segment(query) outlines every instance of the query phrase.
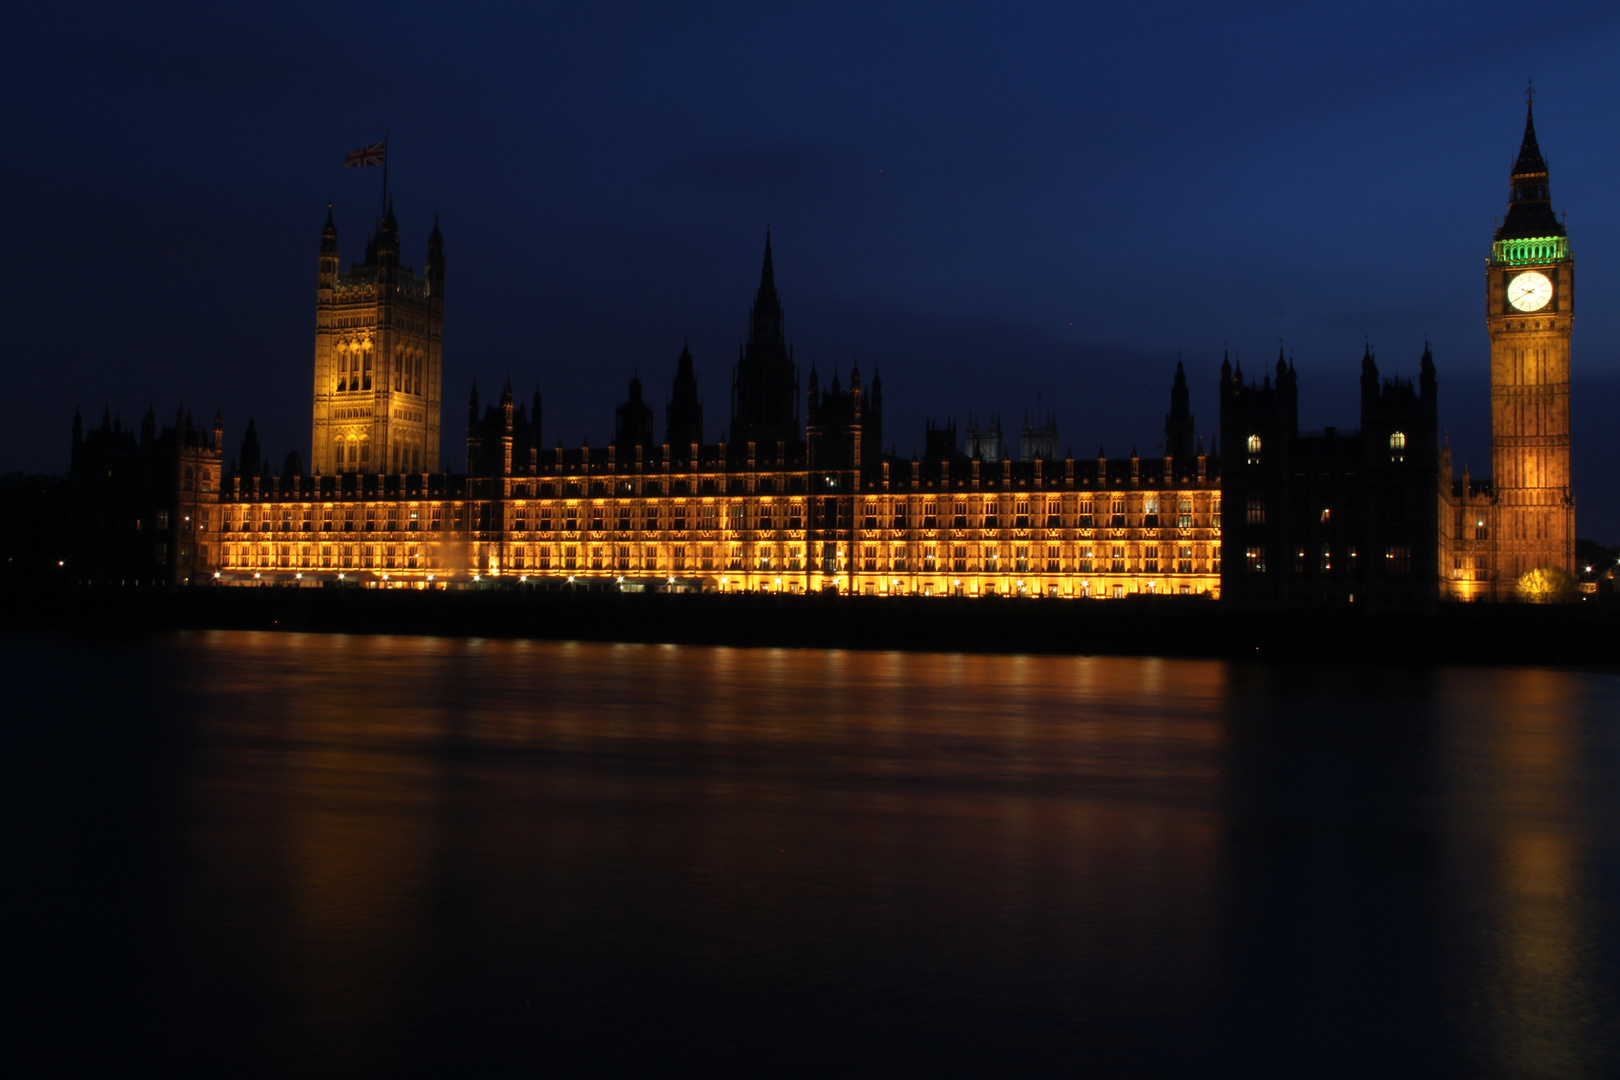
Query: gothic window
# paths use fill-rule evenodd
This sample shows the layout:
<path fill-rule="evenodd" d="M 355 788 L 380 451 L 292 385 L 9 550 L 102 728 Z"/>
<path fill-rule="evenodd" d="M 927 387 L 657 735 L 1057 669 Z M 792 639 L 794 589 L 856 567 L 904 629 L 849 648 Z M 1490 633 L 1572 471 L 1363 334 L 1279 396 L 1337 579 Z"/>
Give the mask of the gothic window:
<path fill-rule="evenodd" d="M 1177 505 L 1178 527 L 1183 529 L 1191 528 L 1193 524 L 1192 511 L 1192 500 L 1188 497 L 1180 497 Z"/>
<path fill-rule="evenodd" d="M 1061 567 L 1060 558 L 1060 547 L 1055 544 L 1048 544 L 1046 551 L 1046 571 L 1049 573 L 1055 573 L 1059 572 Z"/>
<path fill-rule="evenodd" d="M 1125 527 L 1126 500 L 1122 497 L 1113 499 L 1112 504 L 1111 526 L 1115 528 L 1121 528 Z"/>
<path fill-rule="evenodd" d="M 1392 545 L 1386 552 L 1387 569 L 1390 574 L 1397 575 L 1406 575 L 1411 573 L 1411 548 L 1406 545 Z"/>
<path fill-rule="evenodd" d="M 1392 462 L 1403 462 L 1406 445 L 1406 437 L 1404 433 L 1398 431 L 1390 434 L 1389 441 L 1390 454 Z"/>
<path fill-rule="evenodd" d="M 1265 549 L 1260 546 L 1251 546 L 1246 548 L 1245 555 L 1245 568 L 1250 573 L 1265 573 Z"/>
<path fill-rule="evenodd" d="M 1217 529 L 1221 527 L 1222 521 L 1222 500 L 1220 496 L 1216 496 L 1213 501 L 1212 516 L 1212 526 Z"/>
<path fill-rule="evenodd" d="M 955 545 L 952 550 L 952 568 L 954 572 L 960 573 L 967 571 L 967 547 L 964 545 Z"/>
<path fill-rule="evenodd" d="M 1111 554 L 1111 571 L 1114 573 L 1123 573 L 1126 569 L 1126 549 L 1122 546 L 1113 546 Z"/>
<path fill-rule="evenodd" d="M 1261 437 L 1257 434 L 1251 434 L 1247 440 L 1248 462 L 1251 465 L 1259 464 L 1262 447 L 1262 442 Z"/>
<path fill-rule="evenodd" d="M 1266 520 L 1264 497 L 1257 494 L 1252 494 L 1247 497 L 1246 523 L 1250 525 L 1264 525 Z"/>
<path fill-rule="evenodd" d="M 1081 547 L 1079 555 L 1080 569 L 1081 573 L 1091 573 L 1093 569 L 1092 549 L 1089 547 Z"/>
<path fill-rule="evenodd" d="M 1091 528 L 1093 524 L 1092 502 L 1087 498 L 1079 503 L 1078 514 L 1078 527 L 1083 528 Z"/>
<path fill-rule="evenodd" d="M 1061 527 L 1061 505 L 1060 500 L 1056 498 L 1048 499 L 1047 508 L 1047 519 L 1046 523 L 1048 528 L 1057 528 Z"/>
<path fill-rule="evenodd" d="M 1015 560 L 1016 572 L 1022 574 L 1028 573 L 1030 569 L 1029 549 L 1028 545 L 1021 545 L 1016 548 L 1015 555 Z"/>
<path fill-rule="evenodd" d="M 1158 496 L 1151 494 L 1145 497 L 1144 506 L 1144 527 L 1153 528 L 1158 526 L 1159 501 Z"/>
<path fill-rule="evenodd" d="M 957 529 L 963 529 L 967 528 L 967 505 L 965 501 L 958 499 L 954 505 L 954 518 L 953 527 Z"/>
<path fill-rule="evenodd" d="M 876 545 L 866 545 L 864 549 L 864 569 L 869 572 L 877 571 L 877 555 L 878 549 Z"/>
<path fill-rule="evenodd" d="M 360 461 L 363 463 L 369 462 L 369 453 L 370 447 L 368 439 L 360 441 Z"/>
<path fill-rule="evenodd" d="M 1177 567 L 1177 573 L 1187 574 L 1193 572 L 1193 548 L 1189 545 L 1183 545 L 1179 547 Z"/>

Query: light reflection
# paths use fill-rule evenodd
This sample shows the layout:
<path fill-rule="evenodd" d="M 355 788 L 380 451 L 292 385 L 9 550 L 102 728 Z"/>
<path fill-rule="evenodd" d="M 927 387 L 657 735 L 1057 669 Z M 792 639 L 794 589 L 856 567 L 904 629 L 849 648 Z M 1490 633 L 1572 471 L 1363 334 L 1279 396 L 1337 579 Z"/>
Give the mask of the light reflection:
<path fill-rule="evenodd" d="M 880 1017 L 898 1000 L 966 1027 L 1039 1023 L 1071 1031 L 1192 1032 L 1179 1046 L 1198 1061 L 1227 1039 L 1275 1047 L 1274 1075 L 1305 1075 L 1277 1032 L 1422 1030 L 1396 1046 L 1416 1059 L 1444 1035 L 1506 1074 L 1578 1075 L 1589 1068 L 1608 992 L 1591 958 L 1605 912 L 1593 899 L 1591 820 L 1613 763 L 1590 750 L 1599 718 L 1619 713 L 1613 678 L 1556 672 L 1308 673 L 1182 660 L 610 645 L 468 639 L 203 632 L 177 642 L 201 760 L 190 797 L 195 867 L 185 921 L 210 974 L 250 972 L 299 1009 L 287 1061 L 387 1069 L 421 1026 L 515 993 L 568 1018 L 591 1017 L 653 969 L 659 1010 L 680 1021 L 717 1016 L 795 972 L 803 999 L 850 1001 Z M 353 1034 L 343 1055 L 323 1057 L 338 1032 Z M 1379 1046 L 1368 1041 L 1348 1052 L 1372 1064 Z M 1230 1002 L 1254 1003 L 1253 1014 L 1224 1015 Z"/>

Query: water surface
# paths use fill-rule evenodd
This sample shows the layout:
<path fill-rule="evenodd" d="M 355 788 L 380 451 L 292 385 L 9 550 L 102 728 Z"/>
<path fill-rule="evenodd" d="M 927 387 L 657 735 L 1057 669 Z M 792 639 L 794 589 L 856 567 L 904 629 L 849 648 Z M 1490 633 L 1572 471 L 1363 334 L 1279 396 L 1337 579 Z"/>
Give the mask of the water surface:
<path fill-rule="evenodd" d="M 1620 859 L 1620 676 L 1549 670 L 1288 669 L 1201 661 L 727 649 L 289 634 L 203 633 L 145 641 L 5 640 L 8 937 L 13 1059 L 54 1070 L 141 1062 L 230 1075 L 393 1075 L 737 1072 L 1147 1076 L 1598 1076 L 1620 1072 Z"/>

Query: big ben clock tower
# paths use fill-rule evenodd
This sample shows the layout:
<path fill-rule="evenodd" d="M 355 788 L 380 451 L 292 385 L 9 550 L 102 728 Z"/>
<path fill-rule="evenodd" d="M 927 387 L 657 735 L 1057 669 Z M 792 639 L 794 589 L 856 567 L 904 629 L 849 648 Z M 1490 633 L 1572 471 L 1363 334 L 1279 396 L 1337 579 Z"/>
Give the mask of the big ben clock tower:
<path fill-rule="evenodd" d="M 1575 538 L 1570 466 L 1570 339 L 1574 309 L 1573 266 L 1566 230 L 1551 209 L 1548 168 L 1539 149 L 1529 107 L 1522 144 L 1512 171 L 1508 212 L 1495 233 L 1487 269 L 1487 326 L 1491 344 L 1492 467 L 1495 502 L 1493 545 L 1496 551 L 1495 597 L 1511 600 L 1520 577 L 1538 567 L 1573 571 Z"/>

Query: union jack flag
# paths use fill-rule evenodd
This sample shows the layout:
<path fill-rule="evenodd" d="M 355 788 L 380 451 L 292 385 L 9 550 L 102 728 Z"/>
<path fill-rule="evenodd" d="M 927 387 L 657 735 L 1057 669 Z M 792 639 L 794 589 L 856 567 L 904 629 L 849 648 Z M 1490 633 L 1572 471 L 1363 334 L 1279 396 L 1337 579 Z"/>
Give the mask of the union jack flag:
<path fill-rule="evenodd" d="M 386 159 L 387 139 L 375 144 L 347 152 L 344 163 L 345 167 L 361 167 L 384 166 Z"/>

